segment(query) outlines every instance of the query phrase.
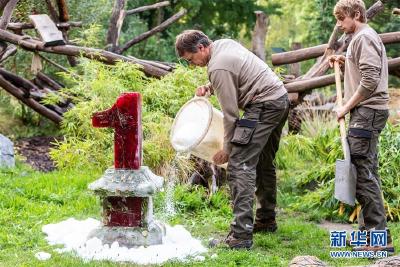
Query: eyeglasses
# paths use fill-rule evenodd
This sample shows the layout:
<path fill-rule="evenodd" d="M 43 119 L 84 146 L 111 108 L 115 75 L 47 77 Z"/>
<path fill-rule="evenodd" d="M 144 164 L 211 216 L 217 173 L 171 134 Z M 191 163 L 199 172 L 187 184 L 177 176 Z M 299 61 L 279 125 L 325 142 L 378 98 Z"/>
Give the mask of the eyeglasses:
<path fill-rule="evenodd" d="M 192 64 L 193 57 L 193 53 L 192 55 L 191 53 L 190 58 L 180 57 L 187 62 L 187 63 Z"/>

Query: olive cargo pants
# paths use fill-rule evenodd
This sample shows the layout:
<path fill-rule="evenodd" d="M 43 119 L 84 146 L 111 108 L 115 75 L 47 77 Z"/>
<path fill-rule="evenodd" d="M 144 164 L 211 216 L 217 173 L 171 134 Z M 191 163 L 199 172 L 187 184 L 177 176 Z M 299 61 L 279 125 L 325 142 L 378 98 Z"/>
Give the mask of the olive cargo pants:
<path fill-rule="evenodd" d="M 351 162 L 355 165 L 357 172 L 356 197 L 361 206 L 361 210 L 359 216 L 359 226 L 360 230 L 369 230 L 371 229 L 382 230 L 386 229 L 386 217 L 381 189 L 381 182 L 378 173 L 378 148 L 379 136 L 386 124 L 389 114 L 388 110 L 376 110 L 364 107 L 357 107 L 351 111 L 348 135 L 348 140 L 350 148 Z M 388 235 L 388 241 L 391 241 L 389 234 Z"/>
<path fill-rule="evenodd" d="M 233 147 L 229 157 L 227 172 L 233 205 L 234 220 L 231 224 L 231 230 L 235 238 L 248 239 L 252 239 L 253 229 L 253 211 L 254 193 L 257 200 L 256 211 L 256 221 L 275 220 L 276 192 L 276 178 L 275 167 L 273 162 L 279 146 L 280 136 L 288 114 L 289 106 L 289 102 L 287 94 L 279 98 L 279 99 L 252 104 L 245 108 L 243 118 L 237 122 L 234 135 L 231 141 Z"/>

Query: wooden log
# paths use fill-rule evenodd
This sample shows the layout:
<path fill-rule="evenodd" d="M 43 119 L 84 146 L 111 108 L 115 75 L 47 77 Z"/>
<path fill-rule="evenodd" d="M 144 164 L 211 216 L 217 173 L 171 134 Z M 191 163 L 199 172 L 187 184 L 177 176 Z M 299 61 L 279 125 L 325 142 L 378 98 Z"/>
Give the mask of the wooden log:
<path fill-rule="evenodd" d="M 45 46 L 49 46 L 64 45 L 65 43 L 62 33 L 56 26 L 54 22 L 51 20 L 49 16 L 45 14 L 40 14 L 42 15 L 30 15 L 29 17 L 41 37 L 41 38 L 45 44 Z"/>
<path fill-rule="evenodd" d="M 169 73 L 168 71 L 156 67 L 151 65 L 144 62 L 139 62 L 133 59 L 104 50 L 92 48 L 75 46 L 71 45 L 54 46 L 50 47 L 45 47 L 43 41 L 35 40 L 28 36 L 20 36 L 4 30 L 0 30 L 0 40 L 12 43 L 19 46 L 24 49 L 31 51 L 42 51 L 50 53 L 65 55 L 76 56 L 82 55 L 82 56 L 109 64 L 114 64 L 119 61 L 123 61 L 131 63 L 138 64 L 143 72 L 150 76 L 159 78 Z"/>
<path fill-rule="evenodd" d="M 63 88 L 63 86 L 62 86 L 57 82 L 42 72 L 38 72 L 37 75 L 37 77 L 49 85 L 52 89 L 57 90 L 59 90 Z"/>
<path fill-rule="evenodd" d="M 384 1 L 378 0 L 380 1 L 376 1 L 372 6 L 367 9 L 366 14 L 367 20 L 368 20 L 372 19 L 375 15 L 384 10 L 384 2 L 388 0 L 382 0 Z"/>
<path fill-rule="evenodd" d="M 256 22 L 252 35 L 252 51 L 254 54 L 265 62 L 265 41 L 267 33 L 268 23 L 269 20 L 266 14 L 262 11 L 255 11 L 256 17 Z"/>
<path fill-rule="evenodd" d="M 38 113 L 43 116 L 46 117 L 57 124 L 58 124 L 62 121 L 62 117 L 60 115 L 53 111 L 49 109 L 32 98 L 26 98 L 25 95 L 24 91 L 19 88 L 15 86 L 4 78 L 1 74 L 0 76 L 0 86 L 5 90 L 22 102 L 26 105 L 31 108 Z"/>
<path fill-rule="evenodd" d="M 7 70 L 3 68 L 0 68 L 0 75 L 2 75 L 6 80 L 10 82 L 17 87 L 23 90 L 25 94 L 25 97 L 29 97 L 30 91 L 33 90 L 39 90 L 39 88 L 34 84 L 30 81 L 22 77 L 18 76 L 18 75 Z"/>
<path fill-rule="evenodd" d="M 121 29 L 125 16 L 125 12 L 124 9 L 126 4 L 126 0 L 115 0 L 109 25 L 106 39 L 107 47 L 106 49 L 112 52 L 116 51 L 118 47 L 118 43 Z"/>
<path fill-rule="evenodd" d="M 1 52 L 0 57 L 0 63 L 4 62 L 10 57 L 14 55 L 17 51 L 17 47 L 14 45 L 8 45 L 5 50 Z"/>
<path fill-rule="evenodd" d="M 298 50 L 285 52 L 272 54 L 272 64 L 276 66 L 298 62 L 318 57 L 322 55 L 327 48 L 329 46 L 326 44 L 316 46 L 307 48 L 300 49 Z"/>
<path fill-rule="evenodd" d="M 318 88 L 330 85 L 335 83 L 335 75 L 333 74 L 329 74 L 331 75 L 326 75 L 309 79 L 300 80 L 291 82 L 285 84 L 285 87 L 289 93 L 292 93 L 297 92 L 297 93 L 306 91 L 312 89 Z"/>
<path fill-rule="evenodd" d="M 29 29 L 33 29 L 34 27 L 35 26 L 31 23 L 12 22 L 8 24 L 7 27 L 8 30 L 17 31 Z M 82 22 L 73 22 L 69 21 L 71 22 L 64 22 L 56 23 L 56 27 L 61 30 L 62 29 L 68 29 L 72 27 L 82 27 Z"/>
<path fill-rule="evenodd" d="M 318 57 L 323 55 L 325 50 L 328 48 L 328 44 L 324 44 L 316 46 L 313 47 L 305 48 L 297 50 L 280 53 L 272 54 L 272 64 L 276 66 L 280 65 L 293 63 L 310 59 Z M 396 32 L 391 32 L 379 34 L 381 39 L 384 44 L 400 43 L 400 31 Z"/>
<path fill-rule="evenodd" d="M 285 84 L 285 87 L 289 93 L 299 92 L 303 92 L 309 90 L 326 86 L 330 85 L 335 83 L 335 75 L 333 74 L 328 74 L 330 75 L 326 75 L 312 78 L 309 79 L 299 80 L 292 81 Z M 388 68 L 389 72 L 392 72 L 398 69 L 400 69 L 400 56 L 399 58 L 389 59 L 388 62 Z"/>
<path fill-rule="evenodd" d="M 170 2 L 168 1 L 165 1 L 161 2 L 151 5 L 144 6 L 133 9 L 126 11 L 126 15 L 130 15 L 145 11 L 154 9 L 158 9 L 162 7 L 164 7 L 170 5 Z"/>
<path fill-rule="evenodd" d="M 400 15 L 400 8 L 394 8 L 392 12 L 392 13 L 396 15 Z"/>
<path fill-rule="evenodd" d="M 163 31 L 165 29 L 170 25 L 181 18 L 182 17 L 187 13 L 187 9 L 183 9 L 159 25 L 159 26 L 155 27 L 149 31 L 143 33 L 129 41 L 120 48 L 115 51 L 119 54 L 121 54 L 135 44 L 140 42 L 159 32 Z"/>
<path fill-rule="evenodd" d="M 38 87 L 43 90 L 45 88 L 46 88 L 47 85 L 40 79 L 37 77 L 36 76 L 33 80 L 33 83 Z"/>

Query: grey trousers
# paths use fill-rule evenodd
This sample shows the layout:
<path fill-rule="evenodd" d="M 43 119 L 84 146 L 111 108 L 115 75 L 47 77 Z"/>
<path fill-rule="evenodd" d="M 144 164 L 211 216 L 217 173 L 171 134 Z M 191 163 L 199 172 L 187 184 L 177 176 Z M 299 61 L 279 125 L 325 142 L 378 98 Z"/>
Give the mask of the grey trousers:
<path fill-rule="evenodd" d="M 288 115 L 289 105 L 287 94 L 276 100 L 266 101 L 262 103 L 252 104 L 246 108 L 242 119 L 238 121 L 231 142 L 233 146 L 229 159 L 227 172 L 233 205 L 234 220 L 231 224 L 231 230 L 235 238 L 250 239 L 253 233 L 253 208 L 254 196 L 256 196 L 257 203 L 256 208 L 256 221 L 266 221 L 275 219 L 276 194 L 276 176 L 274 163 L 275 155 L 279 147 L 279 143 L 282 130 Z"/>
<path fill-rule="evenodd" d="M 361 204 L 361 209 L 358 222 L 360 230 L 369 230 L 371 229 L 382 230 L 386 229 L 387 224 L 386 217 L 382 195 L 380 178 L 378 174 L 378 148 L 379 136 L 386 124 L 389 114 L 388 110 L 376 110 L 364 107 L 358 107 L 351 111 L 348 135 L 348 139 L 350 148 L 351 160 L 355 166 L 357 171 L 356 200 Z M 391 239 L 388 235 L 388 241 Z"/>

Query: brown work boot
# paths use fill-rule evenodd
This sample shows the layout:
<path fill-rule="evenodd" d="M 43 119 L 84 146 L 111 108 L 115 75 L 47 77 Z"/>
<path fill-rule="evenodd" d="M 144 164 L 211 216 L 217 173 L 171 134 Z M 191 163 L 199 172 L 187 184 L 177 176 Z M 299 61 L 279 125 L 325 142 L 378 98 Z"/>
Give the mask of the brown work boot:
<path fill-rule="evenodd" d="M 225 243 L 232 249 L 251 249 L 253 244 L 253 242 L 251 238 L 247 239 L 238 238 L 234 237 L 234 235 L 232 231 L 228 234 L 228 235 L 226 239 L 225 238 Z"/>
<path fill-rule="evenodd" d="M 272 233 L 276 231 L 278 227 L 277 228 L 277 224 L 275 220 L 269 220 L 271 221 L 259 222 L 261 221 L 256 222 L 253 226 L 253 233 L 264 232 L 270 232 Z"/>

